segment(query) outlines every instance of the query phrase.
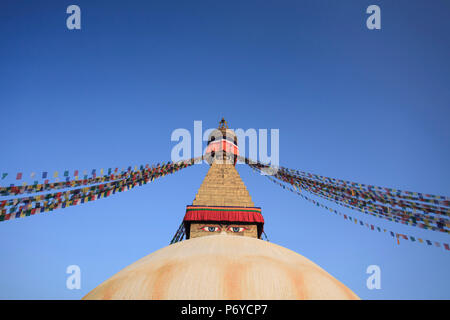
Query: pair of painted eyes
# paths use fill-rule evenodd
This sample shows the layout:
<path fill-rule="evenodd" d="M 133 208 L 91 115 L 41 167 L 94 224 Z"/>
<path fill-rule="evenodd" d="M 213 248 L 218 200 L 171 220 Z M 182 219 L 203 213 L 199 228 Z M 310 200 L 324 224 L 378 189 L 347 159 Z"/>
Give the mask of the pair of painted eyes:
<path fill-rule="evenodd" d="M 201 228 L 201 230 L 209 232 L 217 232 L 221 230 L 221 228 L 216 226 L 205 226 Z M 241 232 L 242 232 L 245 230 L 247 230 L 247 228 L 243 227 L 229 227 L 228 226 L 227 231 L 236 233 Z"/>

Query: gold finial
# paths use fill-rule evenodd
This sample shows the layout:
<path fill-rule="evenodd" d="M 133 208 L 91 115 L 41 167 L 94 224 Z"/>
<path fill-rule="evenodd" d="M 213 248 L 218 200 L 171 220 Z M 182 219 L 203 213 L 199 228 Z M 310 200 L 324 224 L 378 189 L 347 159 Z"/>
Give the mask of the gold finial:
<path fill-rule="evenodd" d="M 224 128 L 228 129 L 228 127 L 227 123 L 224 118 L 223 116 L 222 119 L 219 124 L 219 128 L 218 126 L 219 129 L 224 129 Z"/>

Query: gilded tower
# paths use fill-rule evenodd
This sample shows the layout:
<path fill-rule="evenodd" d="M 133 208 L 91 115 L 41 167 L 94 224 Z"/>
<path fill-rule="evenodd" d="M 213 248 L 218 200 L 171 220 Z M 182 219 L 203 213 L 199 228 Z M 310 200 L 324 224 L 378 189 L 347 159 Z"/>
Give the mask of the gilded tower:
<path fill-rule="evenodd" d="M 211 133 L 208 139 L 208 146 L 204 157 L 211 166 L 199 189 L 192 204 L 187 206 L 184 221 L 184 225 L 186 232 L 186 239 L 218 234 L 226 234 L 251 237 L 260 239 L 263 231 L 264 220 L 261 214 L 261 208 L 255 206 L 247 189 L 235 167 L 239 151 L 237 137 L 233 130 L 228 128 L 226 121 L 222 119 L 218 128 Z"/>

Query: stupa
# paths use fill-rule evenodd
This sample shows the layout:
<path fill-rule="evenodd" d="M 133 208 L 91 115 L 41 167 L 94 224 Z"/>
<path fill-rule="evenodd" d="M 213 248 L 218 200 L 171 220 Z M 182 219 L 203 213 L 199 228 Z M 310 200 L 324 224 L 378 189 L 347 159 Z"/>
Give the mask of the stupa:
<path fill-rule="evenodd" d="M 288 249 L 261 239 L 264 223 L 260 208 L 255 206 L 248 191 L 235 167 L 239 153 L 237 137 L 223 118 L 217 129 L 212 132 L 209 138 L 205 157 L 210 164 L 210 168 L 191 205 L 187 206 L 183 223 L 186 236 L 186 240 L 169 245 L 137 261 L 119 272 L 88 293 L 83 299 L 186 299 L 190 300 L 213 299 L 346 299 L 360 299 L 351 290 L 324 270 L 306 258 Z"/>
<path fill-rule="evenodd" d="M 186 239 L 200 237 L 219 233 L 253 237 L 260 239 L 263 231 L 264 220 L 259 207 L 255 207 L 248 191 L 235 167 L 239 150 L 237 144 L 237 138 L 234 132 L 228 128 L 226 121 L 222 119 L 218 128 L 210 134 L 205 157 L 211 166 L 192 204 L 186 207 L 186 214 L 183 221 L 186 232 Z"/>

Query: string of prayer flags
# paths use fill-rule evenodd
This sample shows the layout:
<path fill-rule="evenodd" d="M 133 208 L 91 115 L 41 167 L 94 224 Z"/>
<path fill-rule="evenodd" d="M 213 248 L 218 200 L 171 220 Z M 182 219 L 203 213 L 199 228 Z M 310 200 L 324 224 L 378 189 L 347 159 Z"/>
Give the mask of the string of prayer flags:
<path fill-rule="evenodd" d="M 103 175 L 100 177 L 96 177 L 96 171 L 95 169 L 91 171 L 94 173 L 92 177 L 88 177 L 87 170 L 84 170 L 84 176 L 79 178 L 79 170 L 75 170 L 73 180 L 70 179 L 68 170 L 64 171 L 65 182 L 58 182 L 58 172 L 55 172 L 53 176 L 55 177 L 55 182 L 49 184 L 49 180 L 44 178 L 48 178 L 48 172 L 43 171 L 42 175 L 42 179 L 45 179 L 43 183 L 39 184 L 34 183 L 32 187 L 22 188 L 19 186 L 10 185 L 9 187 L 0 187 L 0 196 L 18 195 L 24 193 L 32 193 L 46 191 L 56 189 L 66 188 L 72 186 L 86 185 L 98 183 L 111 180 L 115 180 L 123 178 L 123 175 L 119 176 L 112 176 L 110 170 L 107 175 Z M 4 173 L 3 176 L 6 177 L 7 173 Z M 116 167 L 116 174 L 118 169 Z M 20 174 L 19 177 L 23 177 Z"/>
<path fill-rule="evenodd" d="M 429 195 L 428 199 L 415 195 L 420 195 L 420 193 L 403 192 L 406 194 L 395 192 L 388 188 L 378 188 L 374 191 L 370 191 L 359 189 L 353 187 L 361 185 L 354 183 L 330 183 L 337 180 L 332 178 L 320 177 L 320 178 L 308 173 L 297 174 L 297 171 L 282 167 L 272 167 L 268 165 L 239 156 L 239 160 L 247 164 L 251 167 L 261 172 L 272 172 L 274 178 L 285 183 L 292 185 L 295 189 L 304 190 L 314 195 L 342 206 L 391 221 L 430 230 L 448 233 L 450 233 L 450 202 L 446 200 L 436 200 L 445 198 L 447 197 Z"/>
<path fill-rule="evenodd" d="M 418 243 L 425 243 L 431 247 L 433 244 L 430 240 L 424 239 L 394 232 L 381 227 L 372 225 L 365 222 L 361 220 L 342 213 L 323 204 L 306 196 L 292 188 L 284 185 L 276 180 L 270 176 L 265 175 L 267 178 L 276 184 L 280 186 L 284 186 L 284 188 L 298 195 L 309 202 L 319 207 L 323 208 L 327 211 L 343 217 L 345 220 L 353 222 L 358 225 L 365 227 L 369 230 L 373 231 L 377 231 L 380 233 L 385 233 L 396 239 L 397 244 L 400 245 L 400 238 L 416 243 L 416 238 L 417 238 Z M 450 251 L 450 246 L 446 243 L 441 243 L 434 240 L 434 246 L 437 247 L 443 247 L 446 251 Z"/>
<path fill-rule="evenodd" d="M 65 186 L 70 189 L 62 191 L 19 198 L 14 198 L 0 201 L 0 221 L 5 221 L 17 218 L 33 215 L 38 213 L 47 212 L 96 200 L 107 197 L 113 194 L 130 190 L 135 187 L 144 185 L 156 179 L 188 167 L 194 164 L 197 159 L 192 159 L 173 163 L 169 162 L 157 168 L 152 167 L 147 169 L 125 173 L 120 179 L 101 184 L 86 186 L 79 188 L 73 189 L 74 184 L 70 184 L 70 180 Z"/>

